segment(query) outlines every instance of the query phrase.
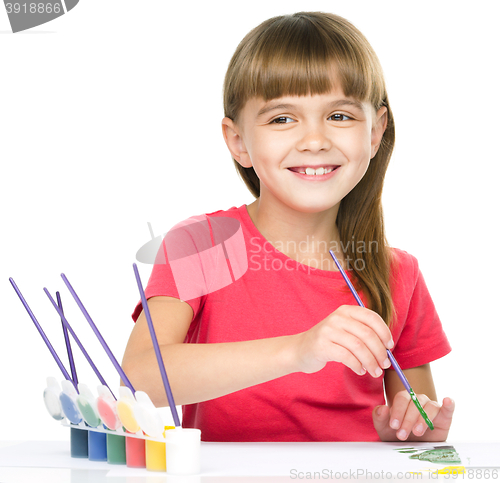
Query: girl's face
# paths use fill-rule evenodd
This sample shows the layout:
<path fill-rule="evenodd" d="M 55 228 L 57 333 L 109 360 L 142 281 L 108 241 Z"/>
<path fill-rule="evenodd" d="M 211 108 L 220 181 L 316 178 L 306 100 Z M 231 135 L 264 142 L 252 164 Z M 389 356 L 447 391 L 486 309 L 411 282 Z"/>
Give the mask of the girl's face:
<path fill-rule="evenodd" d="M 339 203 L 361 180 L 378 149 L 387 123 L 386 108 L 382 107 L 377 113 L 370 103 L 347 98 L 339 88 L 326 94 L 307 96 L 287 96 L 264 102 L 262 98 L 254 98 L 248 101 L 240 114 L 238 125 L 228 118 L 223 119 L 223 131 L 226 142 L 235 160 L 246 168 L 252 166 L 260 180 L 260 202 L 285 205 L 296 211 L 313 213 L 338 208 Z"/>

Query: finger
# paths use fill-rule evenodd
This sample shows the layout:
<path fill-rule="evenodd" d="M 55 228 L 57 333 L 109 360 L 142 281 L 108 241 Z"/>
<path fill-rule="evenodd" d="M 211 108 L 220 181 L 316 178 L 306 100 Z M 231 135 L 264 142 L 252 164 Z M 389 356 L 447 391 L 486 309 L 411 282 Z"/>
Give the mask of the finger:
<path fill-rule="evenodd" d="M 377 366 L 381 370 L 389 368 L 391 364 L 387 354 L 387 350 L 377 333 L 370 327 L 352 318 L 352 323 L 343 329 L 362 341 L 368 349 L 375 359 Z M 371 373 L 378 368 L 372 368 Z"/>
<path fill-rule="evenodd" d="M 435 427 L 440 429 L 444 429 L 448 430 L 451 426 L 453 416 L 455 408 L 455 403 L 453 399 L 447 397 L 443 399 L 443 403 L 438 413 L 432 420 Z"/>
<path fill-rule="evenodd" d="M 376 430 L 382 440 L 385 440 L 384 436 L 388 433 L 394 433 L 389 426 L 390 412 L 390 408 L 386 405 L 380 405 L 376 406 L 372 412 L 372 418 L 375 430 Z"/>
<path fill-rule="evenodd" d="M 336 343 L 331 344 L 331 350 L 329 356 L 330 361 L 340 362 L 352 370 L 358 375 L 362 375 L 366 374 L 366 370 L 358 359 L 347 349 L 343 346 Z"/>
<path fill-rule="evenodd" d="M 409 394 L 405 391 L 400 391 L 395 395 L 391 409 L 390 414 L 389 426 L 393 429 L 397 431 L 401 429 L 408 408 L 411 401 Z"/>
<path fill-rule="evenodd" d="M 371 351 L 361 339 L 344 330 L 340 330 L 335 335 L 335 343 L 345 348 L 358 362 L 361 367 L 366 369 L 374 378 L 379 377 L 383 374 L 383 370 L 379 366 L 378 362 Z"/>
<path fill-rule="evenodd" d="M 418 408 L 411 399 L 400 428 L 396 435 L 399 439 L 406 440 L 412 431 L 417 436 L 421 436 L 424 434 L 428 427 Z M 437 413 L 440 410 L 434 406 L 432 401 L 425 395 L 419 394 L 417 398 L 420 404 L 428 416 L 431 420 Z"/>
<path fill-rule="evenodd" d="M 427 415 L 428 419 L 433 420 L 439 412 L 441 406 L 437 402 L 429 400 L 426 404 L 422 404 L 423 409 Z M 423 436 L 427 431 L 431 431 L 427 423 L 421 415 L 411 431 L 417 436 Z M 435 428 L 434 423 L 433 426 Z"/>
<path fill-rule="evenodd" d="M 342 309 L 347 311 L 348 315 L 352 318 L 371 328 L 377 335 L 387 349 L 392 349 L 394 346 L 392 335 L 388 327 L 381 317 L 375 312 L 364 307 L 356 306 L 341 306 Z"/>
<path fill-rule="evenodd" d="M 389 420 L 390 416 L 390 408 L 386 405 L 379 405 L 374 408 L 373 413 L 374 419 L 376 418 L 377 421 L 386 425 Z"/>

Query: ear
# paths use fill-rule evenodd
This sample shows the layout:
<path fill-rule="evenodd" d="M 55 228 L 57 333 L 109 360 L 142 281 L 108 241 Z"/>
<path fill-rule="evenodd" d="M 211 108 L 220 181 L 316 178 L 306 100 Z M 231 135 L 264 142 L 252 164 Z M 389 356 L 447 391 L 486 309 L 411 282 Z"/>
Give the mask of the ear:
<path fill-rule="evenodd" d="M 379 148 L 385 131 L 387 126 L 388 118 L 387 108 L 383 105 L 377 112 L 374 117 L 374 122 L 372 127 L 371 138 L 371 160 L 377 153 Z"/>
<path fill-rule="evenodd" d="M 252 163 L 247 151 L 242 137 L 240 128 L 230 118 L 226 117 L 222 119 L 222 126 L 223 136 L 227 146 L 233 158 L 243 167 L 251 167 Z"/>

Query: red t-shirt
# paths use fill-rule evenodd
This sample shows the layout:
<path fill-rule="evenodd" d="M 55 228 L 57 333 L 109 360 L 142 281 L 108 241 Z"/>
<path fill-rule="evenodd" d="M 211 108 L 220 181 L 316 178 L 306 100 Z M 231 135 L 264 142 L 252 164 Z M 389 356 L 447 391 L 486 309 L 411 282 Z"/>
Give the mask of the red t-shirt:
<path fill-rule="evenodd" d="M 173 227 L 166 236 L 159 250 L 146 291 L 146 297 L 171 296 L 185 301 L 192 307 L 194 314 L 185 342 L 192 343 L 215 343 L 260 339 L 300 333 L 317 324 L 342 305 L 357 305 L 340 272 L 316 269 L 295 261 L 272 246 L 256 228 L 247 212 L 246 205 L 190 218 Z M 205 441 L 380 441 L 373 426 L 372 411 L 376 405 L 385 404 L 383 377 L 359 376 L 341 363 L 331 362 L 314 374 L 295 373 L 205 402 L 183 406 L 183 426 L 199 428 Z M 402 250 L 392 248 L 397 264 L 390 279 L 396 318 L 392 330 L 395 346 L 392 352 L 402 369 L 420 366 L 446 355 L 451 349 L 415 257 Z M 135 321 L 143 309 L 139 302 L 132 316 Z"/>

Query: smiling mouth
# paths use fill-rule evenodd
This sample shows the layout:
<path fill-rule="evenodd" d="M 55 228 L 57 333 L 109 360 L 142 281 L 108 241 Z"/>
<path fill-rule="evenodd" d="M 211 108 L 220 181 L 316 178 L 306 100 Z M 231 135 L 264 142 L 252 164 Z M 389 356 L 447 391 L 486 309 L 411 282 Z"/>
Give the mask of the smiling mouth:
<path fill-rule="evenodd" d="M 291 171 L 298 173 L 309 175 L 314 175 L 319 176 L 327 174 L 335 170 L 341 166 L 335 165 L 331 165 L 329 166 L 325 166 L 314 168 L 309 166 L 309 167 L 304 166 L 298 167 L 293 167 L 287 168 Z"/>

